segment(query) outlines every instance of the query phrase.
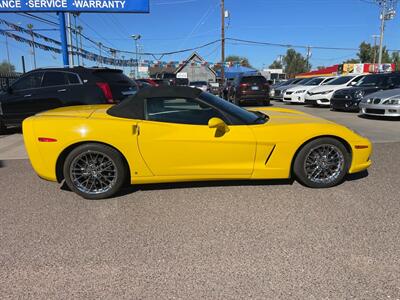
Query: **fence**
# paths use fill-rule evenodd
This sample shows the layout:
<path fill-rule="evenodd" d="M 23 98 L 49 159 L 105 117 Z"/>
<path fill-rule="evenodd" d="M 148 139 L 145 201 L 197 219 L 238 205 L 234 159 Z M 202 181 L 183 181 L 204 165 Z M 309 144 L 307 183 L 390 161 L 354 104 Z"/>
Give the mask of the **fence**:
<path fill-rule="evenodd" d="M 18 73 L 0 73 L 0 88 L 1 90 L 5 90 L 17 79 L 22 75 Z"/>

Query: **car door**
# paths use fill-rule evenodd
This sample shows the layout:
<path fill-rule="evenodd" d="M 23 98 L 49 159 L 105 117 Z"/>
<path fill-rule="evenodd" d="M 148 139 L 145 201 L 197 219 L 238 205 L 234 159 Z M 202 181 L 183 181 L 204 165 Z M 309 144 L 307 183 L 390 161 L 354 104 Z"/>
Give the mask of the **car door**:
<path fill-rule="evenodd" d="M 141 155 L 153 174 L 160 176 L 170 176 L 199 175 L 220 177 L 227 176 L 248 177 L 252 174 L 256 150 L 256 140 L 252 130 L 245 125 L 229 126 L 229 131 L 221 133 L 219 130 L 208 128 L 208 120 L 214 117 L 222 118 L 227 124 L 230 120 L 221 112 L 198 99 L 152 98 L 145 101 L 145 111 L 146 119 L 139 123 L 139 129 L 138 142 Z"/>
<path fill-rule="evenodd" d="M 70 90 L 68 75 L 69 73 L 61 71 L 54 70 L 50 71 L 46 71 L 43 78 L 41 91 L 40 96 L 37 96 L 36 99 L 35 108 L 37 112 L 45 111 L 59 107 L 64 106 Z"/>
<path fill-rule="evenodd" d="M 3 96 L 2 105 L 3 117 L 6 123 L 10 124 L 19 123 L 24 119 L 36 113 L 35 104 L 35 100 L 37 96 L 40 91 L 41 84 L 44 72 L 34 72 L 22 77 L 13 84 L 7 94 Z"/>

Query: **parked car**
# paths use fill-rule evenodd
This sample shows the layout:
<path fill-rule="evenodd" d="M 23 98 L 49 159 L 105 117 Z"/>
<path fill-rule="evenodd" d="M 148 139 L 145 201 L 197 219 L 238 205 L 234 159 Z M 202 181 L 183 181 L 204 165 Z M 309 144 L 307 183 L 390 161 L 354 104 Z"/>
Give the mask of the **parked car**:
<path fill-rule="evenodd" d="M 269 85 L 265 77 L 261 75 L 243 75 L 238 77 L 234 80 L 230 94 L 230 101 L 238 105 L 239 105 L 245 101 L 250 102 L 255 102 L 262 105 L 270 105 L 269 90 Z"/>
<path fill-rule="evenodd" d="M 341 183 L 346 175 L 363 171 L 371 165 L 371 144 L 369 140 L 343 126 L 293 110 L 280 111 L 272 108 L 246 110 L 215 96 L 197 89 L 185 87 L 150 87 L 140 91 L 134 96 L 116 105 L 83 107 L 67 107 L 45 112 L 29 118 L 23 122 L 24 141 L 33 168 L 41 178 L 55 182 L 65 182 L 72 191 L 87 199 L 101 199 L 115 196 L 126 183 L 139 184 L 204 180 L 275 179 L 295 178 L 306 186 L 314 188 L 328 188 Z"/>
<path fill-rule="evenodd" d="M 143 83 L 153 86 L 159 86 L 159 84 L 156 80 L 149 78 L 145 78 L 147 79 L 136 79 L 135 81 L 140 84 Z"/>
<path fill-rule="evenodd" d="M 208 92 L 209 92 L 215 95 L 219 95 L 220 91 L 220 86 L 218 82 L 209 82 L 208 85 Z"/>
<path fill-rule="evenodd" d="M 205 81 L 193 81 L 189 83 L 189 86 L 193 88 L 197 88 L 203 91 L 204 92 L 208 90 L 208 83 Z"/>
<path fill-rule="evenodd" d="M 6 92 L 0 95 L 0 126 L 3 130 L 10 126 L 20 125 L 22 120 L 39 112 L 63 106 L 93 104 L 117 103 L 138 90 L 137 84 L 129 78 L 120 70 L 104 68 L 93 68 L 75 67 L 73 68 L 54 68 L 38 69 L 27 73 L 16 81 L 8 88 Z"/>
<path fill-rule="evenodd" d="M 308 91 L 305 96 L 305 103 L 308 104 L 318 106 L 325 106 L 329 107 L 331 99 L 335 91 L 346 88 L 348 88 L 354 85 L 366 75 L 346 75 L 337 78 L 322 86 L 316 87 Z"/>
<path fill-rule="evenodd" d="M 274 100 L 283 101 L 283 96 L 286 91 L 287 90 L 292 88 L 296 86 L 304 85 L 305 84 L 309 81 L 313 79 L 311 78 L 295 78 L 297 79 L 285 81 L 285 84 L 281 85 L 278 87 L 274 88 Z"/>
<path fill-rule="evenodd" d="M 314 78 L 303 85 L 298 85 L 292 88 L 287 89 L 285 92 L 283 96 L 283 101 L 286 103 L 304 103 L 306 94 L 308 91 L 318 86 L 324 85 L 338 77 L 316 77 Z"/>
<path fill-rule="evenodd" d="M 366 115 L 377 116 L 396 117 L 400 117 L 400 87 L 395 89 L 387 90 L 376 92 L 364 97 L 361 101 L 359 105 L 361 114 Z"/>
<path fill-rule="evenodd" d="M 357 84 L 350 88 L 342 90 L 337 90 L 334 94 L 331 100 L 331 110 L 341 110 L 359 112 L 359 104 L 362 98 L 372 93 L 382 90 L 394 89 L 395 88 L 400 87 L 400 72 L 392 72 L 394 73 L 375 74 L 367 75 L 360 80 Z"/>

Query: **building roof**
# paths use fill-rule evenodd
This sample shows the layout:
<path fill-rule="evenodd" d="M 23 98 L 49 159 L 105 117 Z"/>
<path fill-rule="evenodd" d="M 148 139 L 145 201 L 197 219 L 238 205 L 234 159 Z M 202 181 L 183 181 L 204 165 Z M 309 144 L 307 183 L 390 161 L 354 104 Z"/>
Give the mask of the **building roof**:
<path fill-rule="evenodd" d="M 203 64 L 204 63 L 207 68 L 213 73 L 216 75 L 216 72 L 211 68 L 209 66 L 205 60 L 196 52 L 194 52 L 186 61 L 175 70 L 175 74 L 176 74 L 182 71 L 183 68 L 194 61 L 194 60 Z"/>

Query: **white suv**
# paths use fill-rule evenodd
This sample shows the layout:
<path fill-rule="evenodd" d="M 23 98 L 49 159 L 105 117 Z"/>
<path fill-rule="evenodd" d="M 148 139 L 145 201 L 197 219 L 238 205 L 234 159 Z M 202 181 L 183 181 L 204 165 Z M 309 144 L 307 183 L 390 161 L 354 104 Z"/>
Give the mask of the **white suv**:
<path fill-rule="evenodd" d="M 305 98 L 305 103 L 308 104 L 326 106 L 330 106 L 330 101 L 335 91 L 346 88 L 351 87 L 356 84 L 359 80 L 366 75 L 346 75 L 337 78 L 324 85 L 311 89 L 306 93 Z"/>
<path fill-rule="evenodd" d="M 337 78 L 338 77 L 315 77 L 310 81 L 306 83 L 303 85 L 296 86 L 285 91 L 285 92 L 283 96 L 283 101 L 287 103 L 304 103 L 306 94 L 308 91 L 318 86 L 320 86 L 326 84 L 331 81 Z"/>

